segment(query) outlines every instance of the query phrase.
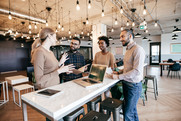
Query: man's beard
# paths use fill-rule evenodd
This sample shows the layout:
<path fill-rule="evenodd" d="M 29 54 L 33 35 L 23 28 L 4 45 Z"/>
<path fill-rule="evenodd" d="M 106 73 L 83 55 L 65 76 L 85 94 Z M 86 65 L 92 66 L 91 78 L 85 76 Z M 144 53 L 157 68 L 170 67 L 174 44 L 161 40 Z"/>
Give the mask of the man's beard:
<path fill-rule="evenodd" d="M 79 49 L 72 49 L 70 48 L 71 53 L 72 52 L 75 52 Z"/>
<path fill-rule="evenodd" d="M 128 41 L 122 46 L 127 46 L 128 45 L 130 41 Z"/>

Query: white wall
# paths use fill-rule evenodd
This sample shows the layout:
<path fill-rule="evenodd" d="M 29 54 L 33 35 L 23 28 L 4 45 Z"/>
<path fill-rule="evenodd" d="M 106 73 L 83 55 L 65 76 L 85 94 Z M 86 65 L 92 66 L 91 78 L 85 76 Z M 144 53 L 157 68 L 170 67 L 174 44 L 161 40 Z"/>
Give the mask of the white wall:
<path fill-rule="evenodd" d="M 161 60 L 169 60 L 167 59 L 172 58 L 174 60 L 180 60 L 181 58 L 181 54 L 173 54 L 169 51 L 171 50 L 170 47 L 171 43 L 181 43 L 181 33 L 177 33 L 178 37 L 176 41 L 172 41 L 172 36 L 175 34 L 171 33 L 167 33 L 169 34 L 162 34 L 161 37 L 161 54 L 162 52 L 161 56 Z"/>

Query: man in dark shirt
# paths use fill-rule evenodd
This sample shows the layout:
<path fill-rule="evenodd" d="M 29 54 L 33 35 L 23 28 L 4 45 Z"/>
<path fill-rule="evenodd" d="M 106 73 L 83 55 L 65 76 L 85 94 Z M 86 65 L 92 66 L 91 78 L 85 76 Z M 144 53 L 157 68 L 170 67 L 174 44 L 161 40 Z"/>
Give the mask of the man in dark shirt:
<path fill-rule="evenodd" d="M 67 65 L 72 64 L 75 66 L 75 69 L 79 69 L 81 67 L 85 65 L 85 63 L 84 56 L 80 53 L 77 51 L 80 47 L 81 42 L 79 38 L 78 37 L 74 37 L 71 41 L 70 46 L 70 50 L 67 52 L 68 56 L 69 59 L 63 64 Z M 78 75 L 71 73 L 69 74 L 65 73 L 63 75 L 62 73 L 63 81 L 65 82 L 69 81 L 82 77 L 82 74 L 76 74 Z"/>

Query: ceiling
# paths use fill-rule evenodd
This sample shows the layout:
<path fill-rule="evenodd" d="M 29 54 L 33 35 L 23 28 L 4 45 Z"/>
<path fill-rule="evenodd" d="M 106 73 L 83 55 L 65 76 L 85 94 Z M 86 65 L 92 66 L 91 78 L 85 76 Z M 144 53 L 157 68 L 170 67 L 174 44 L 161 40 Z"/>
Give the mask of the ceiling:
<path fill-rule="evenodd" d="M 29 16 L 29 15 L 33 17 L 43 19 L 44 21 L 48 21 L 49 26 L 55 30 L 57 27 L 59 37 L 69 37 L 68 31 L 71 30 L 71 35 L 78 34 L 82 36 L 87 36 L 87 32 L 91 33 L 91 26 L 95 24 L 102 23 L 107 25 L 107 32 L 109 37 L 115 38 L 119 38 L 120 30 L 121 27 L 127 28 L 132 28 L 136 34 L 137 32 L 142 33 L 142 36 L 155 35 L 159 35 L 163 33 L 170 33 L 174 30 L 174 26 L 177 26 L 180 30 L 181 26 L 181 0 L 158 0 L 156 8 L 156 0 L 91 0 L 91 9 L 87 9 L 88 1 L 90 0 L 79 0 L 80 9 L 78 12 L 76 9 L 76 2 L 77 0 L 0 0 L 0 9 L 7 10 L 13 12 L 20 13 Z M 8 19 L 8 13 L 0 12 L 0 31 L 7 31 L 11 28 L 14 32 L 17 31 L 20 33 L 28 34 L 29 30 L 28 27 L 30 22 L 32 26 L 31 30 L 32 34 L 30 35 L 36 35 L 41 28 L 45 27 L 45 23 L 37 22 L 39 21 L 34 21 L 20 17 L 16 16 L 12 16 L 13 19 L 11 20 Z M 148 33 L 139 30 L 139 24 L 143 22 L 145 18 L 148 28 Z M 146 6 L 147 14 L 143 15 L 144 1 Z M 154 20 L 158 20 L 158 26 L 154 28 Z M 58 28 L 58 24 L 60 21 L 60 25 L 64 27 L 64 31 Z M 122 15 L 120 12 L 120 8 L 122 4 L 124 12 Z M 137 8 L 134 14 L 129 10 L 132 8 Z M 131 26 L 133 18 L 136 24 L 134 28 Z M 105 16 L 101 18 L 102 7 L 104 10 Z M 83 24 L 88 16 L 89 24 Z M 114 24 L 116 17 L 118 21 L 117 25 Z M 131 24 L 127 27 L 126 24 L 127 20 Z M 33 28 L 36 22 L 38 29 Z M 47 7 L 52 8 L 48 13 Z M 110 32 L 112 28 L 114 28 L 114 32 Z M 81 31 L 83 31 L 85 35 L 81 35 Z M 22 22 L 26 22 L 23 26 Z M 9 6 L 9 1 L 10 1 L 10 9 Z M 175 21 L 177 18 L 179 21 Z M 157 14 L 157 19 L 156 18 L 156 12 Z M 157 7 L 157 12 L 155 11 Z"/>

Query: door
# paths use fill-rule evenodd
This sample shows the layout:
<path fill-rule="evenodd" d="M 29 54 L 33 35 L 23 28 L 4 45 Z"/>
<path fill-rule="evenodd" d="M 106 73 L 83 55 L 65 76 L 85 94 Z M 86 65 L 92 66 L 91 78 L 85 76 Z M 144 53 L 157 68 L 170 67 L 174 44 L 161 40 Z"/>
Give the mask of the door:
<path fill-rule="evenodd" d="M 161 43 L 159 42 L 153 42 L 155 43 L 150 43 L 150 65 L 159 65 L 159 64 L 161 60 Z"/>

